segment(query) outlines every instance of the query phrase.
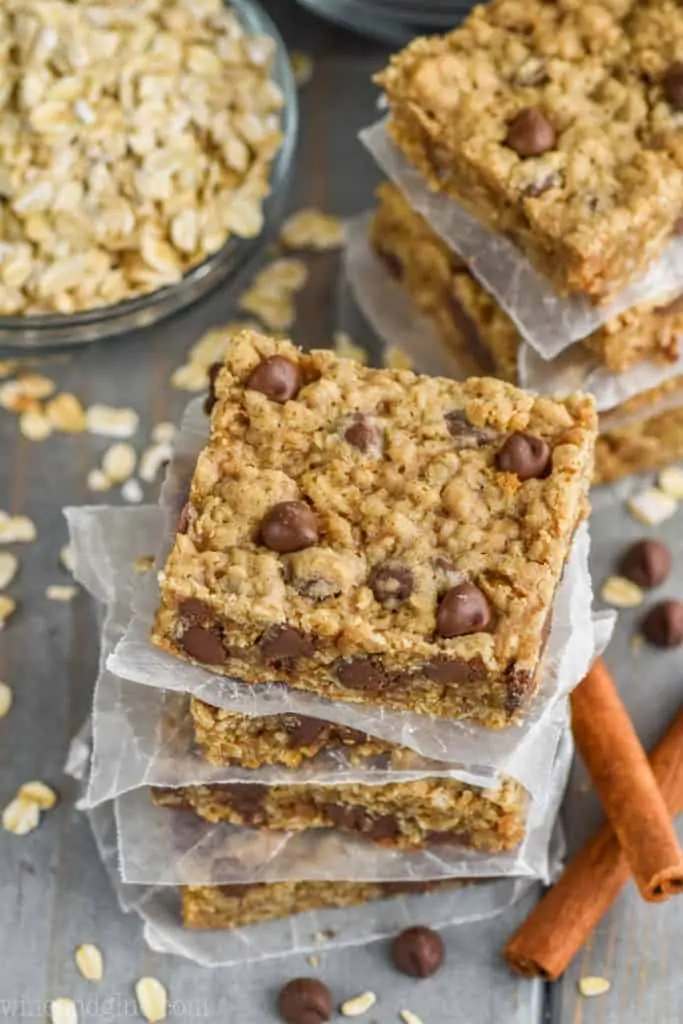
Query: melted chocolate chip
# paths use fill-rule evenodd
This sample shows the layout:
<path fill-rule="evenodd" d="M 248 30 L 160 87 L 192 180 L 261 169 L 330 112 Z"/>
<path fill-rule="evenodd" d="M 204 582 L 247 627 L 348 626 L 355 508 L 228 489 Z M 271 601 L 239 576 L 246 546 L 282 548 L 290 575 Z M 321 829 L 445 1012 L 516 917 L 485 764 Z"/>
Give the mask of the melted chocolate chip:
<path fill-rule="evenodd" d="M 347 427 L 344 433 L 344 437 L 346 441 L 364 453 L 376 448 L 379 446 L 381 439 L 379 428 L 368 417 L 361 414 L 356 414 L 351 423 Z"/>
<path fill-rule="evenodd" d="M 410 597 L 414 589 L 414 575 L 408 568 L 398 565 L 383 564 L 374 566 L 369 577 L 368 584 L 376 600 L 380 603 L 400 603 Z"/>
<path fill-rule="evenodd" d="M 280 1017 L 288 1024 L 325 1024 L 331 1019 L 333 1010 L 331 993 L 327 987 L 317 979 L 305 978 L 296 978 L 286 984 L 281 990 L 278 997 L 278 1009 Z"/>
<path fill-rule="evenodd" d="M 679 647 L 683 642 L 683 602 L 674 600 L 666 600 L 655 605 L 646 616 L 642 625 L 642 632 L 646 639 L 655 646 L 670 648 Z"/>
<path fill-rule="evenodd" d="M 392 839 L 399 835 L 400 831 L 396 818 L 390 815 L 382 815 L 378 817 L 371 817 L 364 808 L 358 806 L 333 804 L 324 804 L 324 810 L 335 827 L 347 831 L 360 832 L 372 840 L 377 841 Z"/>
<path fill-rule="evenodd" d="M 389 680 L 381 661 L 377 656 L 360 657 L 353 658 L 337 663 L 335 670 L 337 677 L 344 687 L 363 690 L 369 692 L 375 692 L 384 688 Z"/>
<path fill-rule="evenodd" d="M 268 358 L 259 364 L 246 381 L 245 388 L 260 392 L 272 401 L 282 404 L 296 397 L 303 384 L 303 379 L 299 366 L 285 357 L 277 355 Z"/>
<path fill-rule="evenodd" d="M 463 410 L 453 410 L 444 416 L 450 436 L 457 440 L 461 447 L 481 447 L 492 439 L 492 431 L 476 427 L 470 423 Z"/>
<path fill-rule="evenodd" d="M 309 506 L 303 501 L 291 500 L 278 503 L 269 510 L 262 522 L 260 536 L 264 545 L 270 549 L 279 553 L 292 553 L 318 544 L 319 535 L 315 515 Z"/>
<path fill-rule="evenodd" d="M 216 627 L 191 625 L 183 634 L 178 642 L 180 647 L 193 659 L 203 664 L 212 665 L 220 665 L 225 663 L 227 657 L 223 645 L 220 630 Z"/>
<path fill-rule="evenodd" d="M 657 539 L 644 539 L 631 546 L 625 554 L 621 562 L 620 568 L 623 575 L 641 587 L 648 588 L 655 587 L 663 583 L 670 573 L 672 561 L 671 554 L 667 546 Z"/>
<path fill-rule="evenodd" d="M 525 670 L 519 670 L 513 665 L 507 668 L 505 675 L 506 679 L 506 687 L 505 710 L 510 715 L 514 714 L 523 704 L 530 690 L 532 679 L 531 674 Z"/>
<path fill-rule="evenodd" d="M 540 109 L 536 107 L 529 107 L 519 112 L 509 124 L 504 143 L 523 158 L 539 156 L 554 148 L 556 141 L 556 133 L 549 121 Z"/>
<path fill-rule="evenodd" d="M 385 266 L 391 277 L 397 280 L 401 280 L 403 273 L 403 265 L 399 258 L 394 253 L 380 249 L 375 250 Z"/>
<path fill-rule="evenodd" d="M 211 614 L 211 610 L 204 602 L 197 598 L 188 598 L 181 601 L 178 606 L 178 614 L 192 626 L 209 618 Z"/>
<path fill-rule="evenodd" d="M 189 524 L 190 503 L 186 502 L 182 508 L 176 526 L 176 533 L 181 534 L 185 534 L 188 532 Z"/>
<path fill-rule="evenodd" d="M 205 414 L 210 415 L 217 400 L 216 387 L 217 378 L 223 366 L 223 362 L 213 362 L 208 369 L 208 393 L 203 406 Z"/>
<path fill-rule="evenodd" d="M 328 723 L 322 720 L 307 716 L 291 715 L 286 715 L 283 723 L 288 735 L 289 747 L 295 748 L 313 745 L 319 740 L 326 730 Z"/>
<path fill-rule="evenodd" d="M 258 644 L 262 658 L 269 663 L 286 662 L 292 662 L 301 657 L 309 657 L 313 651 L 313 644 L 310 637 L 293 627 L 282 625 L 277 625 L 270 628 L 261 638 Z"/>
<path fill-rule="evenodd" d="M 220 796 L 224 803 L 233 810 L 243 819 L 244 823 L 249 825 L 254 824 L 263 819 L 263 801 L 268 792 L 268 787 L 262 784 L 250 783 L 237 783 L 229 784 L 225 783 L 219 786 Z"/>
<path fill-rule="evenodd" d="M 440 935 L 431 929 L 423 926 L 416 926 L 406 929 L 394 938 L 391 947 L 391 957 L 398 970 L 412 977 L 423 978 L 431 976 L 442 966 L 445 955 L 444 945 Z"/>
<path fill-rule="evenodd" d="M 437 635 L 444 638 L 451 638 L 481 632 L 489 626 L 492 617 L 490 607 L 484 593 L 472 583 L 464 583 L 447 591 L 442 598 L 437 611 L 436 626 Z"/>
<path fill-rule="evenodd" d="M 484 667 L 480 659 L 474 659 L 468 662 L 463 659 L 440 656 L 432 659 L 423 666 L 424 675 L 433 681 L 444 685 L 464 682 L 468 682 L 483 675 Z"/>
<path fill-rule="evenodd" d="M 678 111 L 683 109 L 683 62 L 677 61 L 671 65 L 665 73 L 663 80 L 663 87 L 665 95 L 672 108 Z"/>
<path fill-rule="evenodd" d="M 501 471 L 515 474 L 522 482 L 532 479 L 544 478 L 551 470 L 551 450 L 549 446 L 543 439 L 525 433 L 517 432 L 510 435 L 499 452 L 496 461 L 498 467 Z"/>
<path fill-rule="evenodd" d="M 425 843 L 430 846 L 455 845 L 466 847 L 471 846 L 472 840 L 471 832 L 464 830 L 456 830 L 442 831 L 428 830 L 425 835 Z"/>

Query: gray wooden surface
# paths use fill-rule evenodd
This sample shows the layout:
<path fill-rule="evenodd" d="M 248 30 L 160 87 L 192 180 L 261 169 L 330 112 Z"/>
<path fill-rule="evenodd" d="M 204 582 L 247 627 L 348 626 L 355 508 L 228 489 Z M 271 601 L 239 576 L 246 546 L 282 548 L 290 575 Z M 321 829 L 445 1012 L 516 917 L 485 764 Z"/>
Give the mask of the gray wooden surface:
<path fill-rule="evenodd" d="M 184 962 L 151 954 L 142 943 L 138 920 L 119 913 L 103 870 L 96 858 L 87 824 L 72 807 L 73 790 L 61 771 L 69 739 L 86 715 L 98 655 L 94 612 L 84 595 L 65 605 L 45 599 L 47 584 L 69 581 L 57 558 L 67 535 L 60 511 L 62 505 L 94 500 L 84 482 L 109 442 L 89 435 L 56 436 L 39 445 L 22 439 L 13 415 L 0 411 L 0 508 L 31 515 L 38 528 L 38 543 L 14 548 L 21 557 L 21 574 L 9 590 L 19 600 L 19 610 L 0 636 L 0 678 L 14 686 L 15 702 L 10 716 L 0 724 L 0 802 L 4 806 L 21 782 L 39 777 L 59 788 L 63 800 L 36 832 L 22 839 L 0 833 L 0 1017 L 45 1019 L 45 1003 L 59 994 L 82 1000 L 81 1021 L 120 1020 L 135 1015 L 132 984 L 141 974 L 155 974 L 167 984 L 173 1001 L 172 1016 L 198 1016 L 211 1021 L 260 1024 L 275 1020 L 272 997 L 282 980 L 312 970 L 302 960 L 237 971 L 205 971 Z M 679 907 L 645 908 L 629 888 L 561 985 L 550 991 L 512 978 L 498 962 L 497 949 L 527 908 L 520 906 L 493 926 L 478 925 L 448 936 L 451 969 L 426 984 L 414 984 L 390 971 L 383 944 L 326 955 L 318 970 L 341 999 L 369 987 L 381 997 L 367 1020 L 376 1024 L 398 1020 L 398 1011 L 408 1006 L 428 1024 L 462 1021 L 468 1024 L 536 1024 L 551 1019 L 558 1024 L 666 1024 L 683 1019 L 683 991 L 678 981 L 683 919 Z M 356 130 L 373 118 L 375 93 L 368 79 L 387 55 L 380 48 L 315 20 L 286 0 L 272 0 L 269 6 L 291 46 L 309 51 L 316 59 L 315 79 L 302 93 L 302 129 L 292 207 L 311 204 L 346 215 L 369 206 L 377 175 L 355 139 Z M 64 390 L 74 391 L 86 406 L 96 401 L 134 405 L 143 419 L 135 444 L 143 449 L 153 423 L 178 417 L 187 397 L 169 387 L 169 377 L 189 346 L 207 327 L 231 318 L 231 295 L 224 289 L 187 313 L 153 331 L 51 358 L 42 368 Z M 327 344 L 334 328 L 337 256 L 313 259 L 311 281 L 301 297 L 295 337 L 307 343 Z M 647 739 L 653 738 L 670 715 L 680 663 L 646 660 L 634 667 L 630 687 Z M 85 941 L 97 942 L 106 956 L 105 982 L 95 987 L 79 977 L 73 965 L 73 948 Z M 464 1014 L 458 996 L 470 963 L 490 963 L 491 981 L 482 991 L 478 1010 Z M 574 843 L 594 819 L 595 810 L 578 777 L 569 801 L 571 838 Z M 609 995 L 589 1003 L 576 995 L 576 979 L 585 973 L 607 975 L 614 985 Z M 616 653 L 619 669 L 629 656 L 623 645 Z M 622 515 L 620 529 L 632 529 Z"/>

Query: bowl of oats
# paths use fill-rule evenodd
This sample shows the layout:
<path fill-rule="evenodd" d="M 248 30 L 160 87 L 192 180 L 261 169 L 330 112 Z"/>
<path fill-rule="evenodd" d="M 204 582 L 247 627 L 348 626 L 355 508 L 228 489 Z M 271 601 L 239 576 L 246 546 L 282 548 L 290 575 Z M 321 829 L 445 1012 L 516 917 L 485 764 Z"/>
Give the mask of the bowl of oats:
<path fill-rule="evenodd" d="M 274 24 L 257 4 L 244 0 L 45 0 L 8 0 L 0 6 L 0 346 L 32 348 L 87 342 L 147 326 L 191 304 L 244 269 L 276 229 L 281 219 L 297 134 L 297 96 L 289 56 Z"/>

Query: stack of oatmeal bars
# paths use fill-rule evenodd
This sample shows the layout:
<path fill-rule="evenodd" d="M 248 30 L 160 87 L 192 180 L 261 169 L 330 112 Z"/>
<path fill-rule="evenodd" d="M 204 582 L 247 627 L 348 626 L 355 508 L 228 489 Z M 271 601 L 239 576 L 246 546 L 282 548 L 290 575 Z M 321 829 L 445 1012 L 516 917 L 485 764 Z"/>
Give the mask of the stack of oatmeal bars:
<path fill-rule="evenodd" d="M 596 433 L 595 402 L 581 393 L 561 400 L 533 396 L 505 381 L 483 377 L 460 381 L 418 376 L 408 371 L 370 369 L 326 351 L 304 352 L 288 342 L 245 331 L 235 336 L 211 387 L 209 440 L 199 455 L 160 580 L 160 599 L 150 639 L 177 667 L 255 689 L 276 683 L 287 701 L 310 693 L 354 714 L 400 713 L 429 722 L 458 720 L 493 736 L 518 727 L 538 701 L 545 670 L 544 652 L 550 631 L 569 626 L 552 615 L 576 533 L 586 516 Z M 208 822 L 291 834 L 319 831 L 411 855 L 452 846 L 482 857 L 517 849 L 527 829 L 528 794 L 517 779 L 503 776 L 489 787 L 424 771 L 413 781 L 373 783 L 372 765 L 391 773 L 409 765 L 416 751 L 392 743 L 359 728 L 293 711 L 252 717 L 195 697 L 187 702 L 198 755 L 215 766 L 245 769 L 238 782 L 155 788 L 151 797 L 158 806 Z M 232 928 L 315 908 L 346 906 L 385 896 L 451 884 L 447 878 L 406 881 L 327 879 L 314 878 L 247 884 L 186 885 L 182 897 L 183 922 L 190 928 Z M 369 781 L 322 785 L 301 780 L 301 769 L 324 755 L 339 755 Z M 263 768 L 284 767 L 288 780 L 275 785 L 263 783 Z M 576 665 L 574 686 L 586 668 Z"/>
<path fill-rule="evenodd" d="M 493 0 L 474 9 L 462 25 L 446 35 L 414 40 L 378 78 L 389 102 L 388 139 L 407 171 L 382 187 L 371 230 L 371 246 L 452 348 L 473 353 L 487 373 L 525 385 L 525 354 L 535 342 L 528 320 L 518 314 L 520 281 L 540 278 L 555 312 L 585 310 L 587 329 L 569 335 L 561 356 L 583 361 L 588 382 L 599 379 L 607 399 L 595 388 L 601 413 L 595 479 L 599 483 L 668 463 L 683 456 L 683 163 L 683 7 L 675 0 L 612 0 L 598 4 L 559 0 Z M 515 247 L 519 275 L 489 289 L 496 241 Z M 459 234 L 444 202 L 467 213 L 490 239 L 474 251 Z M 546 354 L 548 383 L 556 379 L 557 360 Z M 418 177 L 424 192 L 418 205 L 413 187 Z"/>

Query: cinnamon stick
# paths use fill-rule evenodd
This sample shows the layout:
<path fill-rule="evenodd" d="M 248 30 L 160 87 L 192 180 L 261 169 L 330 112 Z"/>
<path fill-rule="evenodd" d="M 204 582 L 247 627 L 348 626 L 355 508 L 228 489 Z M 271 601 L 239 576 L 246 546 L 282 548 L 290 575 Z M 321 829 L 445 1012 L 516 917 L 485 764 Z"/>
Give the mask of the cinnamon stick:
<path fill-rule="evenodd" d="M 625 886 L 631 874 L 628 860 L 610 823 L 606 822 L 573 858 L 557 883 L 550 889 L 506 945 L 504 955 L 513 970 L 530 977 L 538 976 L 551 980 L 559 978 Z M 668 813 L 673 816 L 683 811 L 683 708 L 650 755 L 649 763 Z"/>
<path fill-rule="evenodd" d="M 648 901 L 663 900 L 683 890 L 683 855 L 664 800 L 632 722 L 606 665 L 599 659 L 571 697 L 572 727 L 577 748 L 583 759 L 605 813 L 623 850 L 640 893 Z"/>

